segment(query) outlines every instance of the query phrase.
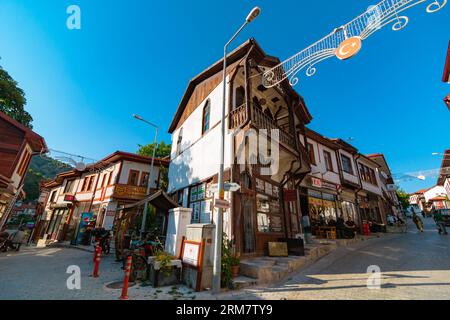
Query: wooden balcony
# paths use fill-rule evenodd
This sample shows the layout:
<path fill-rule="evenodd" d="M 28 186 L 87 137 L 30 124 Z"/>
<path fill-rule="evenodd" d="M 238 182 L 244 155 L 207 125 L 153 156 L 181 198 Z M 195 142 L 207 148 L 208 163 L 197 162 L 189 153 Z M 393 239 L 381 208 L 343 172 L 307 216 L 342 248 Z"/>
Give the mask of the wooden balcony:
<path fill-rule="evenodd" d="M 261 110 L 255 106 L 256 105 L 251 104 L 250 109 L 250 116 L 249 118 L 247 104 L 245 104 L 238 107 L 231 111 L 229 115 L 230 125 L 230 129 L 234 129 L 239 127 L 245 123 L 250 117 L 251 124 L 258 129 L 267 129 L 269 136 L 271 130 L 275 129 L 279 129 L 279 139 L 281 143 L 295 150 L 296 148 L 295 140 L 293 135 L 280 128 L 273 119 L 268 116 Z"/>

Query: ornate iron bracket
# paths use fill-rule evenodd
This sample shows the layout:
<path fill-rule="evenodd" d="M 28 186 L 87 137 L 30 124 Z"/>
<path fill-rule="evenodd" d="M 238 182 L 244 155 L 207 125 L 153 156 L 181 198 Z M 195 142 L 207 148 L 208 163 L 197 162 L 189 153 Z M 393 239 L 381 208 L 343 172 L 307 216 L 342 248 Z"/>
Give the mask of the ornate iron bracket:
<path fill-rule="evenodd" d="M 369 7 L 367 11 L 357 17 L 348 23 L 338 28 L 334 29 L 331 33 L 305 49 L 271 69 L 264 72 L 262 78 L 263 85 L 268 88 L 277 85 L 288 78 L 291 86 L 295 86 L 299 81 L 297 75 L 300 71 L 305 69 L 306 76 L 313 76 L 316 72 L 316 64 L 331 57 L 336 56 L 339 46 L 345 41 L 350 38 L 357 38 L 364 40 L 388 24 L 393 23 L 392 30 L 397 31 L 401 30 L 408 24 L 409 20 L 408 16 L 398 15 L 403 11 L 429 0 L 384 0 L 374 6 Z M 447 4 L 447 0 L 436 0 L 428 5 L 426 9 L 427 13 L 433 13 L 439 11 Z"/>

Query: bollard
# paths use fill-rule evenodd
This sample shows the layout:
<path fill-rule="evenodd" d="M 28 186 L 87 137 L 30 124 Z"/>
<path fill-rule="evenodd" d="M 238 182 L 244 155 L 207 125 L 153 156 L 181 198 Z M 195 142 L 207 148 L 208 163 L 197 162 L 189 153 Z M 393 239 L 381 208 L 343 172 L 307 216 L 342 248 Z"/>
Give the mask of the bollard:
<path fill-rule="evenodd" d="M 96 244 L 93 256 L 93 262 L 95 263 L 97 255 L 97 249 L 100 245 L 100 241 L 97 241 Z"/>
<path fill-rule="evenodd" d="M 127 300 L 128 298 L 128 294 L 129 278 L 131 270 L 132 260 L 132 256 L 128 256 L 126 261 L 125 270 L 125 274 L 123 284 L 122 293 L 120 299 L 123 300 Z"/>
<path fill-rule="evenodd" d="M 101 248 L 99 244 L 96 248 L 95 253 L 95 259 L 94 266 L 93 277 L 95 278 L 99 276 L 98 271 L 99 271 L 99 267 L 101 255 Z"/>

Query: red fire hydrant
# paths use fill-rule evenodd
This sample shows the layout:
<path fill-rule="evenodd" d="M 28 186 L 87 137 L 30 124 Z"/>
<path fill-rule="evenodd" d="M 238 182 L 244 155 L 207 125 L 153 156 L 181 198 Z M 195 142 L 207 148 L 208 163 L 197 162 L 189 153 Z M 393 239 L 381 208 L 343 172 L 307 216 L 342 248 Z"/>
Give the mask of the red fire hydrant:
<path fill-rule="evenodd" d="M 132 256 L 128 256 L 126 261 L 125 270 L 125 274 L 123 284 L 122 293 L 120 299 L 123 300 L 127 300 L 128 298 L 128 294 L 129 278 L 131 270 L 132 260 Z"/>
<path fill-rule="evenodd" d="M 95 252 L 95 257 L 94 266 L 93 277 L 95 278 L 99 276 L 98 271 L 99 271 L 99 267 L 101 256 L 101 254 L 102 250 L 100 245 L 97 245 Z"/>

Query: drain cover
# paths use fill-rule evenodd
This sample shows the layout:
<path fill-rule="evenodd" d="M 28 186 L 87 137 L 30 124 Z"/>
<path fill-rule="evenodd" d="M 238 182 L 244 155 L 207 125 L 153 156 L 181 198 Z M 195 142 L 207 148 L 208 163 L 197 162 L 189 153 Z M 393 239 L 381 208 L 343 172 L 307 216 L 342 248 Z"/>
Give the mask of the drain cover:
<path fill-rule="evenodd" d="M 114 289 L 122 289 L 123 285 L 123 282 L 121 281 L 117 281 L 119 282 L 113 282 L 106 285 L 107 288 Z M 135 285 L 137 283 L 133 282 L 129 282 L 129 287 L 131 287 Z"/>

